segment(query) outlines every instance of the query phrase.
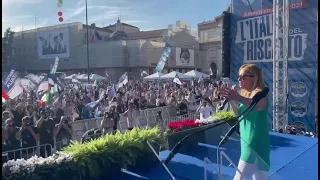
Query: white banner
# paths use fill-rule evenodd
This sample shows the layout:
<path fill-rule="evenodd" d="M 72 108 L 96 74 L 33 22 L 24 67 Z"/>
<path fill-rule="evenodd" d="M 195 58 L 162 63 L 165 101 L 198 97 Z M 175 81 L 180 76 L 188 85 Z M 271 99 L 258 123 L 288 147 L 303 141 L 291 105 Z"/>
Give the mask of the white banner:
<path fill-rule="evenodd" d="M 190 49 L 177 47 L 176 50 L 176 65 L 179 66 L 194 66 L 194 50 Z"/>
<path fill-rule="evenodd" d="M 65 29 L 55 29 L 57 30 L 39 32 L 37 33 L 38 49 L 38 55 L 39 59 L 52 59 L 56 57 L 57 55 L 61 58 L 68 58 L 70 54 L 69 45 L 69 32 L 68 28 L 63 28 Z"/>

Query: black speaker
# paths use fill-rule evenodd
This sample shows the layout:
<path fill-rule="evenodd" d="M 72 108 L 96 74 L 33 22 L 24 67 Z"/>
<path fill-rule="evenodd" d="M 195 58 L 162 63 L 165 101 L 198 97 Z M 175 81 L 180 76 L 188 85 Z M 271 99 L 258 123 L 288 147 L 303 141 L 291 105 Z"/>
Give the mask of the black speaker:
<path fill-rule="evenodd" d="M 222 44 L 221 42 L 222 48 L 222 71 L 223 77 L 227 77 L 230 78 L 231 66 L 230 67 L 231 61 L 231 46 L 232 42 L 231 35 L 231 13 L 224 11 L 222 15 L 223 16 L 222 23 Z"/>

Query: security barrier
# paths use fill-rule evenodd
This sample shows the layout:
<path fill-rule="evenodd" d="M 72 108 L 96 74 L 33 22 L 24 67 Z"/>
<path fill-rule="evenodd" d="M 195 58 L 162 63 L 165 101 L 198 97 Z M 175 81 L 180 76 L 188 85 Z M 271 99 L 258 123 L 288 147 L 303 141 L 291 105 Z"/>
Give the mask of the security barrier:
<path fill-rule="evenodd" d="M 51 144 L 44 144 L 42 145 L 32 146 L 30 147 L 13 150 L 2 152 L 2 163 L 12 159 L 17 159 L 22 158 L 27 159 L 33 156 L 33 155 L 37 155 L 38 156 L 43 155 L 44 158 L 49 156 L 54 152 Z M 42 152 L 44 153 L 41 153 Z"/>
<path fill-rule="evenodd" d="M 175 117 L 176 115 L 176 107 L 170 106 L 163 106 L 165 107 L 160 107 L 141 110 L 140 109 L 139 116 L 140 127 L 153 127 L 157 124 L 155 120 L 158 112 L 160 111 L 163 119 L 171 119 L 171 117 Z M 71 124 L 74 132 L 74 140 L 80 140 L 82 135 L 87 131 L 91 129 L 99 127 L 101 123 L 102 117 L 100 118 L 94 118 L 82 120 L 73 121 Z M 120 119 L 118 123 L 118 128 L 121 132 L 125 132 L 128 128 L 126 117 L 122 115 L 124 114 L 120 114 Z"/>
<path fill-rule="evenodd" d="M 157 125 L 156 121 L 156 117 L 159 111 L 160 112 L 163 120 L 163 127 L 167 127 L 170 122 L 178 121 L 182 121 L 186 119 L 195 119 L 196 115 L 192 113 L 179 116 L 176 116 L 177 111 L 176 107 L 168 106 L 163 106 L 165 107 L 160 107 L 142 110 L 140 110 L 139 115 L 140 128 L 144 128 L 147 127 L 151 128 Z M 65 142 L 61 141 L 57 142 L 54 137 L 54 147 L 49 144 L 40 145 L 26 148 L 22 148 L 15 150 L 13 150 L 2 152 L 2 161 L 3 163 L 9 160 L 14 159 L 23 158 L 28 159 L 34 155 L 46 157 L 50 156 L 53 152 L 59 151 L 68 145 L 72 140 L 69 142 Z M 73 129 L 74 134 L 73 135 L 73 141 L 77 141 L 81 142 L 81 138 L 88 130 L 100 127 L 101 122 L 102 118 L 92 118 L 90 119 L 80 120 L 74 121 L 70 123 Z M 118 126 L 118 130 L 121 132 L 125 132 L 128 128 L 126 117 L 123 116 L 123 114 L 120 114 L 120 118 Z M 96 135 L 90 135 L 94 138 L 96 138 Z M 87 139 L 90 139 L 90 136 L 87 136 Z M 41 149 L 43 153 L 45 154 L 41 153 Z"/>

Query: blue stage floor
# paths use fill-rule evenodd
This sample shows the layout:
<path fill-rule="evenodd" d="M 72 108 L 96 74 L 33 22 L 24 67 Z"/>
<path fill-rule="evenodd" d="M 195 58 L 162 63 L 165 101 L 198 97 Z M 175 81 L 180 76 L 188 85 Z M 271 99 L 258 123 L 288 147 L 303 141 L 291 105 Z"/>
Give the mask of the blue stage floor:
<path fill-rule="evenodd" d="M 269 179 L 276 180 L 299 180 L 303 179 L 308 180 L 318 180 L 318 139 L 314 138 L 299 136 L 275 133 L 270 132 L 271 154 L 271 167 L 268 173 Z M 198 155 L 195 157 L 191 157 L 190 155 L 178 154 L 173 158 L 171 163 L 169 163 L 168 167 L 175 175 L 177 180 L 186 180 L 184 179 L 200 180 L 204 179 L 204 167 L 208 167 L 208 165 L 204 165 L 203 158 L 211 154 L 213 157 L 212 162 L 215 162 L 215 152 L 208 152 L 208 148 L 204 148 L 197 153 L 204 155 Z M 170 178 L 163 168 L 160 165 L 148 172 L 139 175 L 152 180 L 170 180 Z M 225 180 L 229 179 L 232 180 L 236 169 L 229 167 L 223 167 L 222 170 L 226 175 Z M 226 152 L 235 163 L 237 163 L 239 158 L 238 154 L 232 154 L 232 150 L 228 149 L 240 148 L 228 146 Z M 118 180 L 129 180 L 141 179 L 130 175 L 126 175 Z M 160 155 L 163 160 L 166 157 L 168 152 L 162 152 Z M 217 179 L 216 175 L 212 175 L 207 178 L 210 179 Z"/>

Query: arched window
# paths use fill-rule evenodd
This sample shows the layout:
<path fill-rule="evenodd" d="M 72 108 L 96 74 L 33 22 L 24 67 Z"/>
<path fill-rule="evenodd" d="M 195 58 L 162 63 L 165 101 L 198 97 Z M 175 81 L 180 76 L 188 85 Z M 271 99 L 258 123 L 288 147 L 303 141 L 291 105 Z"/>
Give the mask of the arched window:
<path fill-rule="evenodd" d="M 217 67 L 216 63 L 212 62 L 210 65 L 210 74 L 212 79 L 216 79 L 217 77 Z"/>

